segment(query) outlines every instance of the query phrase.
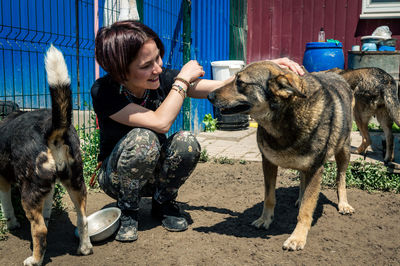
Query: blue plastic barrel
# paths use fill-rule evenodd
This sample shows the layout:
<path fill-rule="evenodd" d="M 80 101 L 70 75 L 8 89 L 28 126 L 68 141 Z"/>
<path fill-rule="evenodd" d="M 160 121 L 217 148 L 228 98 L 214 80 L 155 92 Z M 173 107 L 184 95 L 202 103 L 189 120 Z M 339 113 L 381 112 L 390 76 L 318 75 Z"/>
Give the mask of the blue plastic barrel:
<path fill-rule="evenodd" d="M 306 44 L 306 49 L 304 53 L 303 62 L 304 67 L 310 72 L 321 71 L 330 69 L 335 68 L 339 68 L 344 69 L 344 56 L 342 47 L 343 47 L 341 43 L 325 42 L 311 42 Z"/>

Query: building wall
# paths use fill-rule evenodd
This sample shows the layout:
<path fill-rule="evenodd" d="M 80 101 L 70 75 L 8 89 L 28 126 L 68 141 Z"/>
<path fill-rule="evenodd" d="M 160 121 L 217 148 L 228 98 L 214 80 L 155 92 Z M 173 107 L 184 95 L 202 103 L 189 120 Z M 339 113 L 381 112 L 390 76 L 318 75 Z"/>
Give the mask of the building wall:
<path fill-rule="evenodd" d="M 282 57 L 288 57 L 300 63 L 302 62 L 306 43 L 317 41 L 318 32 L 322 26 L 325 31 L 327 39 L 333 39 L 338 40 L 343 44 L 343 48 L 347 66 L 347 51 L 351 49 L 352 45 L 361 44 L 360 37 L 366 35 L 371 35 L 375 28 L 382 25 L 388 25 L 393 34 L 393 37 L 398 39 L 397 46 L 399 50 L 400 36 L 400 19 L 372 20 L 361 20 L 359 16 L 361 12 L 361 0 L 248 0 L 248 18 L 247 61 L 248 63 L 260 60 L 277 58 Z"/>

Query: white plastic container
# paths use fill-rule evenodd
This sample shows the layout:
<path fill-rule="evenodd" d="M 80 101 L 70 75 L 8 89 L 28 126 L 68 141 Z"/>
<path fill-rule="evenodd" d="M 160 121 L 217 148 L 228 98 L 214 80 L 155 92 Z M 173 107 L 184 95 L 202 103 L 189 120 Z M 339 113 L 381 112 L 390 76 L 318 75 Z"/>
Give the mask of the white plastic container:
<path fill-rule="evenodd" d="M 237 72 L 245 65 L 244 61 L 238 60 L 227 60 L 225 61 L 215 61 L 211 62 L 213 78 L 215 80 L 224 80 L 235 74 Z"/>
<path fill-rule="evenodd" d="M 223 130 L 231 131 L 236 130 L 242 130 L 246 129 L 249 125 L 249 116 L 245 114 L 226 114 L 222 115 L 219 109 L 215 108 L 215 116 L 218 121 L 217 123 L 218 129 Z M 223 80 L 227 79 L 243 68 L 245 64 L 244 61 L 238 60 L 227 60 L 225 61 L 217 61 L 211 62 L 213 77 L 214 80 Z"/>

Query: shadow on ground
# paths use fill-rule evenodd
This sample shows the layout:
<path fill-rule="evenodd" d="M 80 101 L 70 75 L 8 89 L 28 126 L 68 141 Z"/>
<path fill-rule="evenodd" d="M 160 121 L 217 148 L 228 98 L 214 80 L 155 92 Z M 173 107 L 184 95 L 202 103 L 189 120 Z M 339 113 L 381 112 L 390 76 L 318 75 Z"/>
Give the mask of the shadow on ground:
<path fill-rule="evenodd" d="M 235 212 L 228 209 L 213 207 L 187 205 L 183 207 L 188 210 L 198 210 L 209 211 L 217 213 L 231 215 L 225 221 L 208 227 L 194 227 L 192 230 L 205 233 L 214 233 L 227 235 L 231 235 L 236 237 L 253 238 L 262 238 L 267 239 L 271 236 L 275 235 L 290 234 L 295 228 L 297 221 L 298 209 L 295 205 L 298 195 L 298 187 L 290 187 L 286 188 L 278 188 L 276 191 L 276 197 L 277 201 L 275 211 L 274 220 L 269 229 L 258 229 L 250 224 L 261 215 L 263 207 L 263 201 L 246 210 L 242 213 Z M 313 226 L 317 223 L 319 218 L 322 216 L 324 205 L 328 204 L 337 208 L 337 204 L 330 201 L 321 191 L 313 217 Z"/>

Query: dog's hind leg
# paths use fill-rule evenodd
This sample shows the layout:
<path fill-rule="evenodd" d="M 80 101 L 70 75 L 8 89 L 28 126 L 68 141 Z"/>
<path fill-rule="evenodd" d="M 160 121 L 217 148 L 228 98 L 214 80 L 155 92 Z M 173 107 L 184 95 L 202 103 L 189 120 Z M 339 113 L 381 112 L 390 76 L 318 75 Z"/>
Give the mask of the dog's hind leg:
<path fill-rule="evenodd" d="M 371 141 L 368 129 L 368 123 L 372 116 L 371 114 L 367 112 L 363 112 L 363 109 L 357 102 L 354 108 L 354 116 L 356 124 L 359 130 L 362 137 L 362 142 L 356 150 L 351 152 L 358 154 L 365 154 L 369 145 L 371 144 Z"/>
<path fill-rule="evenodd" d="M 15 215 L 14 210 L 12 203 L 11 196 L 11 184 L 5 180 L 1 175 L 0 178 L 0 200 L 2 207 L 2 211 L 4 216 L 6 220 L 7 230 L 12 230 L 20 227 L 20 225 Z"/>
<path fill-rule="evenodd" d="M 306 243 L 308 233 L 312 222 L 314 209 L 315 209 L 320 190 L 320 186 L 322 178 L 322 172 L 323 168 L 322 166 L 313 173 L 305 173 L 305 188 L 297 219 L 297 224 L 294 230 L 288 239 L 283 243 L 283 249 L 288 250 L 302 250 Z"/>
<path fill-rule="evenodd" d="M 393 161 L 394 155 L 394 139 L 392 131 L 392 127 L 393 121 L 390 117 L 389 114 L 386 109 L 384 110 L 382 110 L 382 108 L 378 110 L 377 115 L 377 119 L 383 130 L 385 135 L 386 145 L 387 146 L 382 148 L 386 150 L 384 157 L 384 163 L 386 164 L 389 162 Z"/>
<path fill-rule="evenodd" d="M 52 188 L 46 197 L 44 202 L 43 213 L 44 220 L 47 227 L 51 216 L 52 207 L 54 191 L 54 186 L 53 184 Z"/>
<path fill-rule="evenodd" d="M 264 178 L 264 185 L 265 193 L 263 210 L 261 216 L 257 220 L 253 221 L 252 225 L 256 226 L 258 228 L 263 227 L 268 229 L 273 220 L 274 216 L 274 210 L 276 201 L 275 196 L 275 191 L 277 172 L 278 167 L 270 162 L 262 155 L 263 168 Z"/>
<path fill-rule="evenodd" d="M 74 205 L 75 209 L 77 213 L 77 225 L 80 239 L 80 243 L 77 252 L 79 254 L 86 255 L 93 254 L 92 245 L 89 238 L 88 229 L 88 223 L 86 215 L 86 188 L 82 177 L 82 184 L 80 184 L 80 189 L 74 188 L 69 181 L 62 181 L 63 184 L 67 190 L 70 197 Z"/>
<path fill-rule="evenodd" d="M 337 173 L 336 180 L 337 186 L 338 208 L 339 213 L 344 214 L 349 214 L 354 213 L 354 208 L 349 204 L 347 200 L 346 183 L 346 171 L 350 160 L 349 145 L 345 145 L 335 154 L 335 158 L 337 166 Z"/>
<path fill-rule="evenodd" d="M 31 198 L 31 195 L 28 194 L 28 192 L 21 191 L 22 198 L 21 201 L 22 205 L 27 217 L 30 222 L 31 226 L 31 231 L 33 247 L 33 255 L 24 260 L 24 265 L 41 265 L 43 260 L 46 249 L 47 243 L 46 236 L 47 238 L 47 228 L 44 221 L 42 213 L 44 203 L 44 199 L 38 202 Z"/>

